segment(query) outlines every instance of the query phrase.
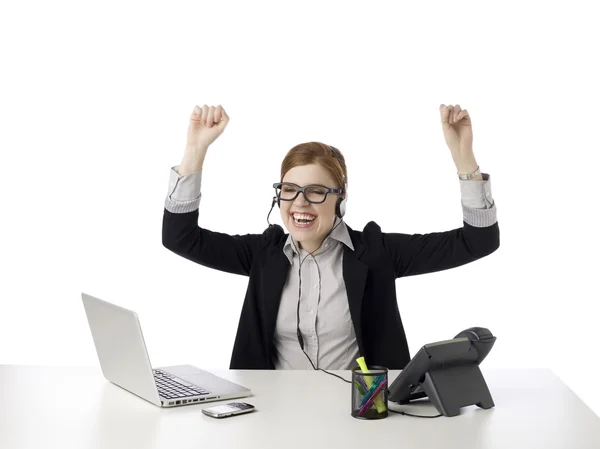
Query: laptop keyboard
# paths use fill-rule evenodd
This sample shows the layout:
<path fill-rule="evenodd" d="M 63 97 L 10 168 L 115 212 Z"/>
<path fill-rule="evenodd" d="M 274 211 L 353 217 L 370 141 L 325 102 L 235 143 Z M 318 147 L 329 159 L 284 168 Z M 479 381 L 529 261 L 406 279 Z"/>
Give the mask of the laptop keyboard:
<path fill-rule="evenodd" d="M 210 394 L 210 392 L 204 389 L 178 379 L 174 376 L 161 370 L 155 369 L 153 372 L 159 394 L 163 397 L 169 399 L 175 399 Z"/>

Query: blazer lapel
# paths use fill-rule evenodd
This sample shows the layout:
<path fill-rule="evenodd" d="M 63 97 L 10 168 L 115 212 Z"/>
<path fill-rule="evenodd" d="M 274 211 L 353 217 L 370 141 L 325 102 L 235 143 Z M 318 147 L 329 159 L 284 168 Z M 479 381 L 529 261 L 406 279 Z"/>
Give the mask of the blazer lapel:
<path fill-rule="evenodd" d="M 360 354 L 365 355 L 362 336 L 362 306 L 364 293 L 368 270 L 368 265 L 361 261 L 360 257 L 365 250 L 364 244 L 354 237 L 354 233 L 350 227 L 346 225 L 350 234 L 354 248 L 354 251 L 344 245 L 343 259 L 343 275 L 346 288 L 350 312 L 359 348 Z"/>

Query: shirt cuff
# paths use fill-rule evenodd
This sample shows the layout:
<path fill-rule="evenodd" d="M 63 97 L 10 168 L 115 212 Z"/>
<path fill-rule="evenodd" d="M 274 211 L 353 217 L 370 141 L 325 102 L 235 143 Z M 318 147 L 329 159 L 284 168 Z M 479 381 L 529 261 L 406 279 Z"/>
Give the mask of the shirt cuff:
<path fill-rule="evenodd" d="M 489 209 L 473 208 L 462 206 L 463 212 L 463 220 L 468 224 L 475 227 L 488 227 L 492 225 L 497 222 L 497 209 L 494 203 Z"/>
<path fill-rule="evenodd" d="M 460 180 L 461 198 L 462 205 L 470 208 L 487 209 L 491 208 L 494 203 L 494 201 L 492 197 L 490 175 L 486 173 L 482 173 L 483 180 Z"/>
<path fill-rule="evenodd" d="M 486 173 L 482 173 L 483 180 L 479 181 L 467 180 L 460 180 L 461 196 L 461 201 L 463 212 L 463 220 L 467 223 L 475 227 L 487 227 L 492 225 L 497 222 L 497 210 L 491 192 L 490 175 Z"/>
<path fill-rule="evenodd" d="M 165 199 L 165 203 L 164 207 L 169 211 L 173 213 L 185 213 L 193 211 L 199 208 L 199 204 L 201 196 L 201 191 L 200 193 L 202 169 L 196 172 L 185 175 L 180 175 L 178 171 L 180 165 L 171 167 L 168 190 L 168 193 Z"/>

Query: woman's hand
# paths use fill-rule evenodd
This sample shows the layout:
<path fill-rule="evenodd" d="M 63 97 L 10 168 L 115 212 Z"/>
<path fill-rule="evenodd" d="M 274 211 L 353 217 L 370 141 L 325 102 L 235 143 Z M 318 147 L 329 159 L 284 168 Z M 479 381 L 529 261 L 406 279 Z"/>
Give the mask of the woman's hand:
<path fill-rule="evenodd" d="M 208 107 L 205 103 L 202 108 L 196 105 L 191 115 L 188 130 L 186 147 L 191 148 L 208 148 L 223 132 L 229 121 L 229 117 L 221 105 Z"/>
<path fill-rule="evenodd" d="M 469 115 L 466 109 L 462 110 L 458 103 L 456 106 L 440 104 L 440 111 L 443 131 L 445 140 L 450 150 L 458 172 L 462 174 L 472 172 L 478 167 L 473 154 L 473 142 L 472 123 Z"/>
<path fill-rule="evenodd" d="M 201 109 L 196 105 L 191 115 L 188 127 L 186 148 L 183 159 L 178 170 L 180 175 L 185 175 L 197 172 L 202 169 L 204 161 L 208 148 L 224 130 L 229 121 L 229 117 L 221 105 L 208 107 L 205 103 Z"/>

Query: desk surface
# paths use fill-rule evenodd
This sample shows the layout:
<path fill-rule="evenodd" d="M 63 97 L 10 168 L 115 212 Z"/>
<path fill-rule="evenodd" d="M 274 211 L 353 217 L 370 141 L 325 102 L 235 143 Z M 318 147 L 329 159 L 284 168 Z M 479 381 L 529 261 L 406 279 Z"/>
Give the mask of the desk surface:
<path fill-rule="evenodd" d="M 216 374 L 253 389 L 253 395 L 243 399 L 258 407 L 254 413 L 219 420 L 202 415 L 201 408 L 228 402 L 224 401 L 166 409 L 159 408 L 106 381 L 99 368 L 66 367 L 0 366 L 0 447 L 9 449 L 50 447 L 71 448 L 178 448 L 222 447 L 227 448 L 366 448 L 381 447 L 418 448 L 529 448 L 600 448 L 600 419 L 550 370 L 506 370 L 482 369 L 496 405 L 493 409 L 483 410 L 474 406 L 463 408 L 460 416 L 425 419 L 391 413 L 387 418 L 374 421 L 355 420 L 350 414 L 350 385 L 321 371 L 246 371 L 212 370 Z M 421 414 L 438 414 L 432 405 L 427 402 L 419 405 L 400 406 L 390 402 L 390 408 Z M 349 379 L 351 371 L 334 371 Z M 390 371 L 390 380 L 394 380 L 400 371 Z"/>

